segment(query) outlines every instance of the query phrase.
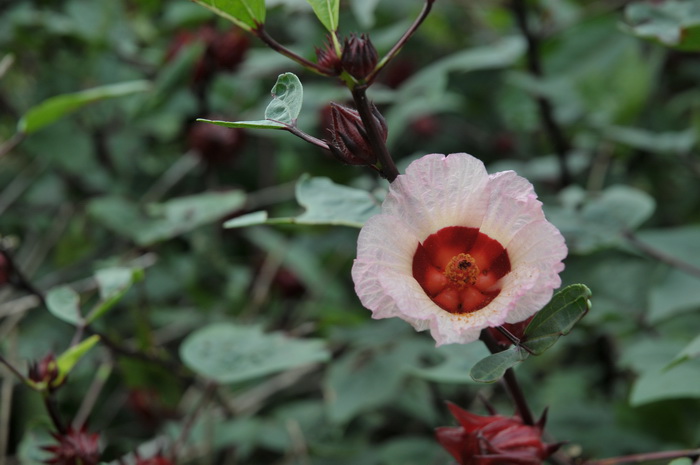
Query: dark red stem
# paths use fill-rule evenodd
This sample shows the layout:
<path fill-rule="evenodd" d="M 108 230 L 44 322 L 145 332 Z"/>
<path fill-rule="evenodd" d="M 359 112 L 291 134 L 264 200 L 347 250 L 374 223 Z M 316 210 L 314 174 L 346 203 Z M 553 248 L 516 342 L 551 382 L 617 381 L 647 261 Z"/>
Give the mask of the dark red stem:
<path fill-rule="evenodd" d="M 567 156 L 571 147 L 562 130 L 554 117 L 554 112 L 550 100 L 542 96 L 538 96 L 536 99 L 541 120 L 557 155 L 560 167 L 560 178 L 562 187 L 571 184 L 571 176 L 568 169 L 567 162 Z M 512 0 L 511 5 L 511 9 L 514 15 L 519 28 L 527 43 L 527 62 L 528 68 L 531 74 L 539 78 L 543 76 L 543 72 L 540 59 L 539 39 L 532 31 L 529 27 L 527 19 L 526 0 Z"/>
<path fill-rule="evenodd" d="M 368 140 L 373 151 L 377 157 L 379 164 L 379 171 L 381 175 L 391 182 L 393 182 L 399 174 L 398 170 L 388 150 L 384 140 L 380 134 L 380 129 L 376 120 L 372 114 L 369 101 L 366 95 L 367 84 L 355 86 L 351 91 L 354 101 L 363 124 L 367 132 Z"/>
<path fill-rule="evenodd" d="M 380 61 L 376 68 L 372 71 L 366 79 L 366 83 L 371 83 L 379 72 L 396 56 L 405 44 L 412 36 L 428 15 L 432 7 L 435 0 L 426 0 L 422 10 L 414 22 L 398 41 Z"/>

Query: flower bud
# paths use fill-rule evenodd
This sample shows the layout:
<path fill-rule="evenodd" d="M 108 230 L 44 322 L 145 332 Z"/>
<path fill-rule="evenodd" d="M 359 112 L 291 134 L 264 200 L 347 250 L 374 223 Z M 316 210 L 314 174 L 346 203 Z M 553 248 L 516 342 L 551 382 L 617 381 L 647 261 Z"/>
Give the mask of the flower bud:
<path fill-rule="evenodd" d="M 342 70 L 341 61 L 330 39 L 325 43 L 323 48 L 315 48 L 318 65 L 322 67 L 328 74 L 336 76 L 340 74 Z"/>
<path fill-rule="evenodd" d="M 210 165 L 225 165 L 230 163 L 236 159 L 239 154 L 245 142 L 246 136 L 245 130 L 238 128 L 228 128 L 208 123 L 194 123 L 187 134 L 189 147 L 203 160 Z M 209 119 L 222 119 L 217 116 L 209 116 Z"/>
<path fill-rule="evenodd" d="M 353 33 L 350 37 L 345 39 L 343 49 L 341 60 L 342 68 L 346 71 L 353 77 L 359 80 L 363 80 L 374 70 L 378 60 L 378 55 L 376 50 L 368 37 L 364 34 L 358 36 Z"/>
<path fill-rule="evenodd" d="M 55 358 L 53 354 L 49 353 L 37 363 L 37 362 L 30 365 L 28 372 L 28 377 L 31 382 L 33 382 L 35 388 L 41 390 L 53 390 L 59 387 L 65 382 L 65 378 L 59 382 L 59 369 Z"/>
<path fill-rule="evenodd" d="M 365 127 L 359 114 L 356 110 L 333 103 L 331 103 L 331 115 L 332 125 L 330 129 L 331 139 L 329 146 L 332 153 L 342 162 L 352 165 L 376 165 L 377 157 L 370 144 Z M 386 141 L 388 131 L 385 120 L 372 103 L 372 114 L 379 127 L 382 140 Z"/>
<path fill-rule="evenodd" d="M 45 463 L 55 465 L 96 465 L 100 462 L 99 441 L 99 434 L 95 433 L 88 433 L 84 427 L 80 429 L 76 429 L 69 427 L 65 433 L 52 433 L 52 435 L 59 443 L 55 445 L 41 447 L 42 449 L 52 454 L 52 457 L 46 460 Z"/>
<path fill-rule="evenodd" d="M 437 428 L 436 435 L 438 441 L 457 461 L 461 465 L 504 465 L 508 464 L 537 465 L 557 450 L 562 444 L 545 444 L 542 440 L 542 432 L 546 418 L 545 414 L 536 425 L 525 425 L 519 417 L 507 417 L 500 415 L 482 416 L 473 414 L 448 402 L 449 409 L 460 425 L 459 427 L 445 427 Z"/>

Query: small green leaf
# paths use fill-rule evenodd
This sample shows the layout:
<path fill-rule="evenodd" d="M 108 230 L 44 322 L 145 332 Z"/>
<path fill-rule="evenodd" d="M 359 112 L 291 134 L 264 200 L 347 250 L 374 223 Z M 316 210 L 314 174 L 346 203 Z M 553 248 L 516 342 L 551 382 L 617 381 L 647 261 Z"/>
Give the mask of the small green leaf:
<path fill-rule="evenodd" d="M 366 191 L 337 184 L 324 177 L 311 177 L 307 175 L 301 177 L 296 186 L 296 197 L 299 204 L 306 208 L 305 212 L 296 218 L 296 223 L 307 224 L 321 224 L 342 225 L 361 228 L 367 219 L 380 211 L 380 205 L 376 198 L 370 193 Z"/>
<path fill-rule="evenodd" d="M 337 184 L 328 178 L 303 175 L 296 186 L 296 197 L 299 204 L 307 210 L 297 217 L 269 218 L 267 212 L 259 211 L 240 216 L 224 223 L 224 228 L 236 228 L 264 224 L 296 224 L 319 225 L 338 225 L 361 228 L 367 219 L 380 211 L 379 202 L 370 192 Z"/>
<path fill-rule="evenodd" d="M 297 76 L 292 73 L 285 73 L 278 76 L 277 80 L 271 91 L 273 99 L 265 110 L 265 119 L 282 123 L 294 127 L 301 109 L 303 98 L 303 87 Z"/>
<path fill-rule="evenodd" d="M 470 375 L 474 381 L 481 383 L 492 383 L 500 379 L 504 374 L 506 370 L 523 361 L 527 358 L 529 354 L 516 346 L 512 346 L 508 349 L 489 356 L 481 360 L 474 365 L 470 371 Z"/>
<path fill-rule="evenodd" d="M 143 270 L 121 267 L 98 270 L 95 275 L 100 293 L 100 301 L 96 307 L 90 312 L 86 319 L 89 324 L 102 316 L 118 302 L 122 299 L 133 283 L 143 279 Z"/>
<path fill-rule="evenodd" d="M 256 28 L 264 23 L 266 11 L 264 0 L 193 0 L 196 2 L 209 9 L 218 15 L 223 17 L 233 22 L 240 27 L 249 31 Z"/>
<path fill-rule="evenodd" d="M 59 95 L 48 99 L 28 110 L 18 123 L 17 131 L 21 133 L 31 134 L 80 108 L 90 103 L 105 99 L 118 97 L 149 90 L 151 85 L 148 81 L 138 80 L 97 87 L 74 93 Z"/>
<path fill-rule="evenodd" d="M 301 110 L 303 98 L 303 87 L 297 76 L 292 73 L 284 73 L 279 76 L 271 91 L 273 99 L 266 108 L 264 116 L 266 120 L 241 121 L 233 122 L 198 118 L 197 121 L 204 122 L 230 128 L 275 129 L 286 129 L 296 126 L 297 118 Z"/>
<path fill-rule="evenodd" d="M 339 0 L 307 0 L 316 15 L 321 22 L 331 33 L 338 29 L 339 15 Z"/>
<path fill-rule="evenodd" d="M 554 344 L 560 336 L 568 334 L 576 323 L 587 313 L 590 308 L 591 291 L 584 284 L 573 284 L 556 293 L 550 302 L 541 310 L 537 313 L 524 332 L 524 340 L 523 345 L 535 355 L 541 354 Z"/>
<path fill-rule="evenodd" d="M 673 368 L 677 365 L 687 361 L 693 359 L 700 357 L 700 335 L 698 335 L 685 347 L 683 349 L 666 368 L 667 369 Z"/>
<path fill-rule="evenodd" d="M 218 120 L 211 120 L 199 118 L 195 121 L 209 123 L 225 127 L 234 128 L 264 129 L 286 129 L 286 125 L 273 121 L 264 120 L 231 122 Z"/>
<path fill-rule="evenodd" d="M 57 380 L 55 381 L 55 385 L 60 385 L 76 364 L 100 339 L 98 335 L 93 335 L 67 350 L 56 359 L 56 361 L 59 373 Z"/>
<path fill-rule="evenodd" d="M 685 457 L 686 458 L 678 458 L 668 463 L 667 465 L 693 465 L 693 461 L 689 458 Z"/>
<path fill-rule="evenodd" d="M 326 361 L 330 356 L 322 340 L 304 339 L 291 339 L 279 333 L 263 333 L 259 327 L 249 327 L 223 323 L 216 323 L 198 330 L 188 336 L 180 347 L 180 354 L 183 361 L 192 371 L 221 383 L 231 383 L 245 381 L 308 364 Z"/>
<path fill-rule="evenodd" d="M 77 325 L 83 323 L 83 318 L 80 312 L 80 297 L 73 289 L 67 286 L 62 286 L 51 289 L 46 296 L 46 304 L 49 311 L 58 318 L 70 324 Z"/>

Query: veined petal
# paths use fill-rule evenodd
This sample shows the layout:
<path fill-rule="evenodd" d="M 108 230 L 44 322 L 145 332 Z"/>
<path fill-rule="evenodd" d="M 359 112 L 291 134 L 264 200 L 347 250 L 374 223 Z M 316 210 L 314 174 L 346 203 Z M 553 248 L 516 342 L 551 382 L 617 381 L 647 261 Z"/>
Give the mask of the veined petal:
<path fill-rule="evenodd" d="M 545 305 L 561 282 L 559 277 L 567 251 L 563 238 L 557 229 L 546 220 L 532 185 L 525 179 L 510 171 L 488 175 L 481 161 L 468 154 L 428 155 L 414 162 L 394 181 L 382 206 L 382 212 L 369 220 L 362 229 L 358 241 L 358 254 L 351 273 L 362 304 L 373 312 L 373 318 L 400 317 L 419 331 L 428 329 L 438 345 L 476 341 L 482 329 L 522 321 L 530 317 Z"/>
<path fill-rule="evenodd" d="M 488 205 L 488 193 L 485 188 L 489 180 L 488 175 L 482 162 L 468 154 L 454 154 L 447 156 L 440 154 L 431 154 L 418 159 L 409 165 L 405 175 L 401 175 L 393 182 L 382 208 L 383 214 L 395 216 L 403 219 L 412 234 L 422 240 L 439 229 L 454 225 L 479 227 Z"/>

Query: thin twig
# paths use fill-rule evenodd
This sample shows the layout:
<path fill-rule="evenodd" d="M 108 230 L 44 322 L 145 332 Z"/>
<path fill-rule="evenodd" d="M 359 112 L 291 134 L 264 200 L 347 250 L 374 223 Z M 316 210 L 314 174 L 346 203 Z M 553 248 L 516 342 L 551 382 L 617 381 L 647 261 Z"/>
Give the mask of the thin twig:
<path fill-rule="evenodd" d="M 366 131 L 371 147 L 379 162 L 380 174 L 392 183 L 399 174 L 398 170 L 388 151 L 385 140 L 381 137 L 377 119 L 373 116 L 369 101 L 366 95 L 367 84 L 354 87 L 351 91 L 354 101 Z"/>
<path fill-rule="evenodd" d="M 325 142 L 310 135 L 300 130 L 296 127 L 290 126 L 286 126 L 285 130 L 298 137 L 305 141 L 325 150 L 330 150 L 329 145 Z"/>
<path fill-rule="evenodd" d="M 506 370 L 503 379 L 504 383 L 515 405 L 516 409 L 524 424 L 529 425 L 535 425 L 535 421 L 530 408 L 525 398 L 512 368 Z M 502 351 L 498 344 L 491 334 L 486 329 L 481 332 L 480 338 L 485 344 L 491 353 L 494 354 Z"/>
<path fill-rule="evenodd" d="M 604 459 L 587 461 L 582 464 L 585 465 L 616 465 L 630 463 L 641 463 L 649 461 L 661 460 L 688 457 L 694 460 L 700 458 L 700 449 L 687 449 L 685 450 L 667 451 L 661 452 L 643 453 Z"/>
<path fill-rule="evenodd" d="M 83 397 L 83 400 L 73 420 L 73 427 L 78 429 L 85 425 L 90 414 L 93 409 L 100 394 L 113 368 L 113 360 L 110 358 L 97 369 L 95 376 L 87 392 Z"/>
<path fill-rule="evenodd" d="M 8 451 L 11 413 L 13 404 L 12 399 L 15 380 L 9 376 L 3 376 L 2 385 L 0 389 L 0 465 L 5 465 Z M 14 359 L 17 343 L 16 333 L 12 333 L 11 337 L 7 340 L 10 353 L 10 357 Z"/>
<path fill-rule="evenodd" d="M 409 28 L 383 58 L 379 62 L 371 73 L 366 77 L 366 82 L 371 84 L 378 74 L 400 51 L 406 43 L 413 35 L 418 28 L 427 17 L 435 1 L 436 0 L 426 0 L 422 10 L 414 22 Z"/>
<path fill-rule="evenodd" d="M 208 382 L 203 392 L 200 400 L 186 420 L 183 425 L 178 438 L 173 444 L 169 455 L 174 463 L 176 462 L 179 450 L 186 441 L 197 419 L 202 412 L 207 403 L 216 398 L 216 393 L 218 389 L 218 384 L 214 382 Z"/>
<path fill-rule="evenodd" d="M 269 47 L 279 53 L 287 57 L 308 69 L 316 73 L 326 76 L 333 76 L 329 72 L 317 64 L 310 61 L 293 52 L 277 42 L 268 34 L 263 25 L 260 25 L 256 28 L 252 32 Z"/>
<path fill-rule="evenodd" d="M 16 133 L 9 139 L 0 145 L 0 158 L 7 154 L 23 141 L 26 136 L 21 132 Z"/>
<path fill-rule="evenodd" d="M 667 254 L 646 243 L 641 240 L 631 231 L 624 231 L 623 235 L 633 246 L 653 258 L 696 277 L 700 277 L 700 268 L 694 265 Z"/>
<path fill-rule="evenodd" d="M 543 124 L 558 157 L 560 168 L 560 179 L 562 187 L 571 184 L 571 177 L 567 163 L 567 156 L 571 147 L 562 130 L 554 117 L 554 112 L 550 100 L 543 96 L 536 97 L 540 118 Z M 539 78 L 543 77 L 543 72 L 540 59 L 539 39 L 531 30 L 528 24 L 527 17 L 526 3 L 525 0 L 512 0 L 510 4 L 518 26 L 526 41 L 527 45 L 527 65 L 531 74 Z"/>

